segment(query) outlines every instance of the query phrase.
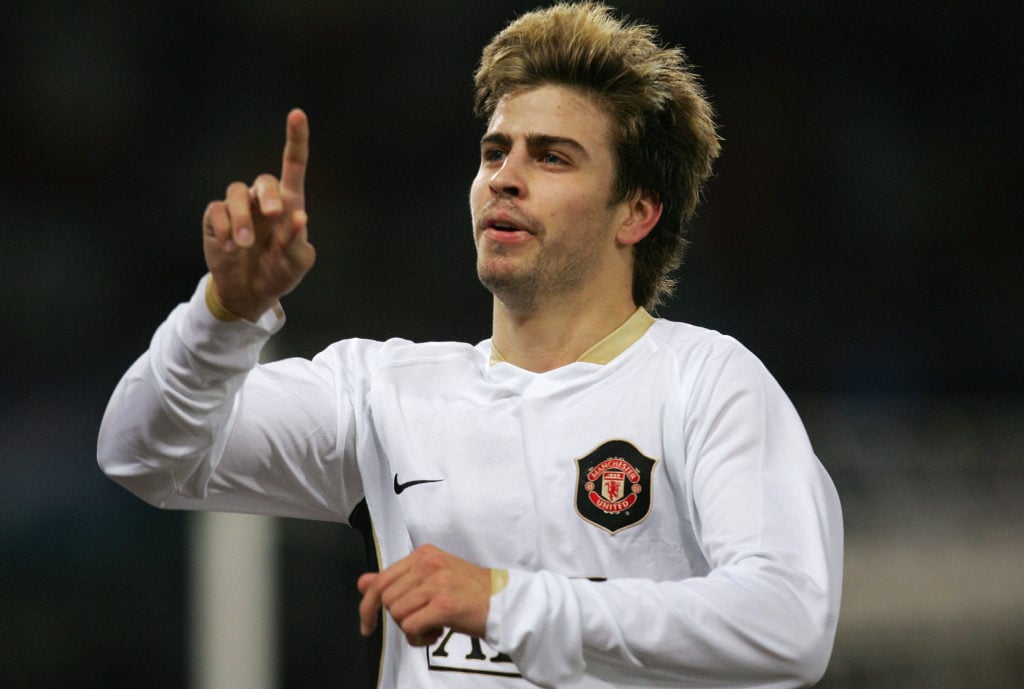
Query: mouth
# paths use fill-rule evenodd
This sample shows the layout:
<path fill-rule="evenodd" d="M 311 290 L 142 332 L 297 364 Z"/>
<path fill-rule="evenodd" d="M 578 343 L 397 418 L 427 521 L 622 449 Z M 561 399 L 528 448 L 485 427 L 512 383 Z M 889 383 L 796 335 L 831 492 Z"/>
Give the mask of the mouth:
<path fill-rule="evenodd" d="M 503 237 L 507 239 L 516 238 L 525 238 L 535 233 L 526 222 L 522 221 L 506 212 L 495 212 L 485 215 L 480 224 L 481 230 L 487 235 L 499 239 Z"/>

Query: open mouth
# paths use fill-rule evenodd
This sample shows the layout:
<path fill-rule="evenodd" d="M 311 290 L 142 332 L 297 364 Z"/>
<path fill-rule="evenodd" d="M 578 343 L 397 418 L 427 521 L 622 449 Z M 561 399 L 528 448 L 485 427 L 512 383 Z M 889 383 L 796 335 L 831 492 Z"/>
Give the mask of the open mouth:
<path fill-rule="evenodd" d="M 478 230 L 482 235 L 492 241 L 504 244 L 520 244 L 525 243 L 536 235 L 533 222 L 529 217 L 518 212 L 513 208 L 491 208 L 486 210 L 479 219 Z"/>
<path fill-rule="evenodd" d="M 496 242 L 503 244 L 520 244 L 525 242 L 530 239 L 533 235 L 531 231 L 511 221 L 502 220 L 487 223 L 485 227 L 484 235 Z"/>
<path fill-rule="evenodd" d="M 484 217 L 483 227 L 496 233 L 507 234 L 514 234 L 518 233 L 533 234 L 526 224 L 511 216 L 511 214 L 502 212 L 495 212 Z"/>

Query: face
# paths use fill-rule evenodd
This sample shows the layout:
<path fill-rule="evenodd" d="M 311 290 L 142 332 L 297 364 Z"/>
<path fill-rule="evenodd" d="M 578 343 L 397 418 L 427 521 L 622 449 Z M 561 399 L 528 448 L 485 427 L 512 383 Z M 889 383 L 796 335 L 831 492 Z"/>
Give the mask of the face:
<path fill-rule="evenodd" d="M 484 285 L 509 308 L 531 308 L 540 299 L 554 298 L 582 290 L 587 284 L 599 284 L 616 263 L 616 230 L 627 214 L 627 204 L 611 204 L 615 170 L 610 117 L 590 98 L 566 87 L 547 85 L 505 96 L 499 101 L 482 141 L 480 167 L 471 188 L 470 200 L 477 251 L 477 272 Z"/>

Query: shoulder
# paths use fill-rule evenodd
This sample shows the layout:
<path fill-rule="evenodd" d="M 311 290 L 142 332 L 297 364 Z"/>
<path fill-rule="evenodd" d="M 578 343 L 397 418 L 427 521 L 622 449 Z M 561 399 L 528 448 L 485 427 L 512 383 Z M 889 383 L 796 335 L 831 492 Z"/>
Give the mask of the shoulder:
<path fill-rule="evenodd" d="M 727 399 L 737 395 L 751 394 L 757 397 L 785 396 L 777 381 L 758 356 L 734 337 L 714 330 L 690 324 L 659 319 L 652 326 L 648 334 L 652 355 L 671 366 L 673 378 L 681 383 L 691 401 L 703 397 L 722 397 Z"/>
<path fill-rule="evenodd" d="M 369 370 L 409 366 L 439 364 L 456 361 L 476 361 L 483 356 L 478 348 L 468 343 L 454 342 L 416 342 L 401 338 L 392 338 L 384 341 L 358 338 L 353 338 L 336 341 L 316 357 L 337 366 L 357 370 Z"/>
<path fill-rule="evenodd" d="M 646 336 L 650 345 L 656 350 L 676 359 L 682 364 L 702 367 L 716 363 L 727 366 L 730 361 L 734 365 L 760 361 L 749 349 L 733 337 L 715 330 L 696 325 L 659 318 L 653 323 Z"/>

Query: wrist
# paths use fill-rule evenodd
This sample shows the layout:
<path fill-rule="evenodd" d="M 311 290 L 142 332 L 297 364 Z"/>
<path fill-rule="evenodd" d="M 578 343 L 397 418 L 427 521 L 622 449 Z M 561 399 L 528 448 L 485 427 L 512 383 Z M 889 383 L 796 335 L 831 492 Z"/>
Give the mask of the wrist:
<path fill-rule="evenodd" d="M 208 278 L 205 293 L 205 301 L 208 309 L 213 316 L 219 320 L 227 322 L 243 320 L 255 323 L 268 311 L 279 306 L 279 302 L 275 301 L 265 306 L 261 305 L 251 309 L 230 308 L 224 304 L 219 295 L 215 281 L 211 273 Z"/>
<path fill-rule="evenodd" d="M 205 302 L 211 314 L 220 321 L 235 321 L 243 319 L 225 307 L 218 296 L 214 280 L 212 274 L 208 277 L 205 292 Z"/>

